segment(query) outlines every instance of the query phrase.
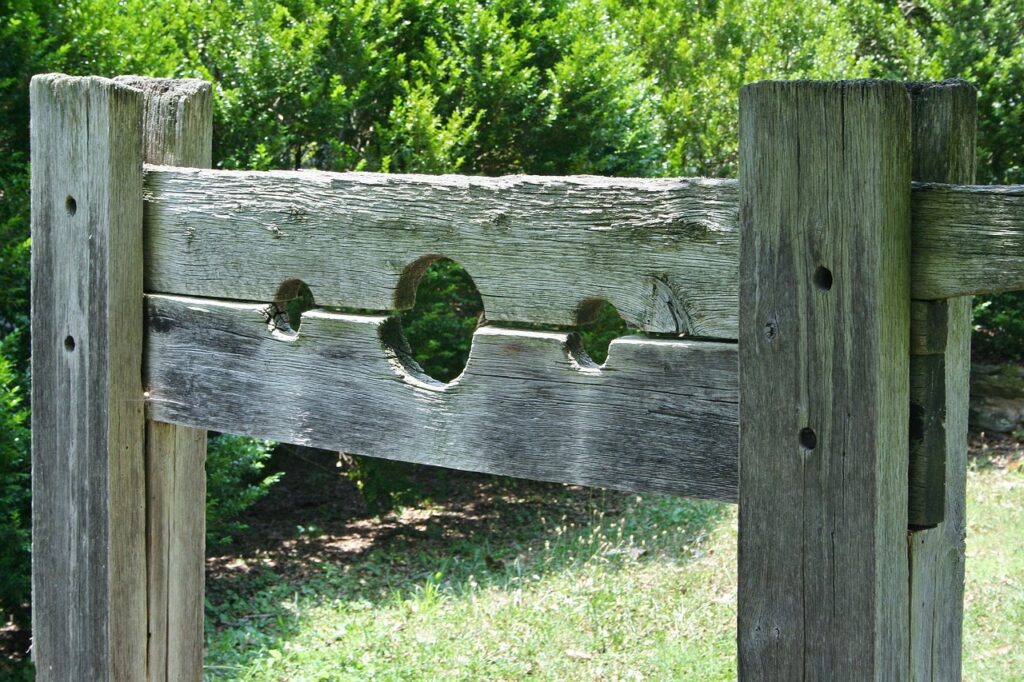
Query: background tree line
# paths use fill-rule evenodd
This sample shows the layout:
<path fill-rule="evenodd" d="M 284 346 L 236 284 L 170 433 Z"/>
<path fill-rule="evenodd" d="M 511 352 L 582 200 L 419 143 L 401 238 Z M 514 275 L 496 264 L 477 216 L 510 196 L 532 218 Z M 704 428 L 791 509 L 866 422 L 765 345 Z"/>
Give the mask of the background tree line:
<path fill-rule="evenodd" d="M 29 260 L 28 83 L 32 74 L 49 71 L 113 76 L 126 73 L 208 79 L 215 84 L 214 159 L 216 168 L 313 168 L 342 171 L 730 176 L 736 175 L 738 92 L 741 84 L 767 78 L 883 78 L 933 80 L 962 76 L 979 87 L 978 182 L 1024 183 L 1024 0 L 854 0 L 842 3 L 813 0 L 358 0 L 341 3 L 325 0 L 0 0 L 0 343 L 0 621 L 27 616 L 29 561 Z M 470 281 L 451 264 L 429 271 L 416 312 L 405 317 L 406 332 L 426 369 L 441 379 L 455 375 L 465 356 L 476 304 Z M 271 484 L 260 472 L 269 444 L 221 435 L 211 443 L 208 469 L 210 541 L 230 535 L 233 517 Z M 1024 304 L 1017 294 L 977 301 L 975 351 L 1010 359 L 1022 358 Z M 369 499 L 385 506 L 413 482 L 407 467 L 358 459 L 354 471 Z M 615 335 L 613 314 L 596 329 L 597 336 Z M 453 352 L 437 342 L 451 334 L 460 341 Z"/>

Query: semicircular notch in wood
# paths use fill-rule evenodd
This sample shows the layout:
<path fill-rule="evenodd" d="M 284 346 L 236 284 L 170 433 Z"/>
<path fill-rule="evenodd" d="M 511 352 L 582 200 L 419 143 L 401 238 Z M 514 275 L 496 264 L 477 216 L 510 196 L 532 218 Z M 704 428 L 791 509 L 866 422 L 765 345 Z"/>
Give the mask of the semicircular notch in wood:
<path fill-rule="evenodd" d="M 737 357 L 736 344 L 623 337 L 612 342 L 607 362 L 600 368 L 582 355 L 574 334 L 482 328 L 476 332 L 465 373 L 449 385 L 422 376 L 404 359 L 393 318 L 347 315 L 317 309 L 304 313 L 298 334 L 290 339 L 269 330 L 266 305 L 150 294 L 146 307 L 146 382 L 152 419 L 379 457 L 533 479 L 732 501 L 737 495 Z"/>

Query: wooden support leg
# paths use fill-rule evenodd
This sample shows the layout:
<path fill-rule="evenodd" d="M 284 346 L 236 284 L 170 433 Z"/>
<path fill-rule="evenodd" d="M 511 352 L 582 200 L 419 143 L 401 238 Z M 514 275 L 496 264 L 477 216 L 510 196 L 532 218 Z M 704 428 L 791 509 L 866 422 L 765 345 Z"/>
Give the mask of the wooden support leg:
<path fill-rule="evenodd" d="M 205 478 L 206 431 L 147 420 L 147 535 L 149 629 L 148 652 L 148 679 L 154 681 L 201 680 L 203 659 L 204 590 Z"/>
<path fill-rule="evenodd" d="M 971 298 L 963 297 L 940 301 L 913 301 L 911 373 L 912 446 L 910 524 L 922 528 L 909 533 L 910 607 L 910 680 L 959 680 L 961 676 L 965 538 L 965 498 L 971 316 Z M 913 105 L 913 180 L 970 185 L 975 179 L 976 89 L 964 82 L 914 84 L 909 87 Z M 928 229 L 917 220 L 917 230 Z"/>
<path fill-rule="evenodd" d="M 154 682 L 187 682 L 201 680 L 203 661 L 206 431 L 147 420 L 146 433 L 147 546 L 148 568 L 148 679 Z M 143 119 L 144 160 L 149 164 L 210 168 L 211 163 L 212 117 L 212 92 L 210 84 L 199 80 L 178 80 L 123 77 L 116 80 L 142 90 L 144 96 Z"/>
<path fill-rule="evenodd" d="M 32 272 L 33 654 L 39 680 L 142 680 L 146 657 L 146 571 L 145 548 L 144 423 L 141 380 L 142 338 L 142 178 L 141 93 L 103 78 L 74 78 L 53 74 L 34 77 L 31 84 Z"/>
<path fill-rule="evenodd" d="M 902 83 L 852 80 L 838 83 L 764 82 L 741 90 L 740 131 L 741 232 L 740 299 L 740 503 L 738 635 L 741 680 L 906 680 L 909 625 L 906 540 L 909 395 L 910 215 L 910 99 Z"/>

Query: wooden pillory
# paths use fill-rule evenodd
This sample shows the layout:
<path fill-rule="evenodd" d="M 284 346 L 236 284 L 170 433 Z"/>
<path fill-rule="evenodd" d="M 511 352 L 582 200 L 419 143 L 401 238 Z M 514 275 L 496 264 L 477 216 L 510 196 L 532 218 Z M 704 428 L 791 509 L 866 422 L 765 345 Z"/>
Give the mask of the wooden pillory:
<path fill-rule="evenodd" d="M 202 81 L 44 76 L 32 81 L 33 651 L 40 680 L 199 680 L 202 668 L 205 429 L 510 476 L 737 502 L 740 506 L 738 628 L 739 672 L 743 680 L 952 680 L 960 676 L 970 295 L 1024 287 L 1024 187 L 974 187 L 975 91 L 968 83 L 763 82 L 740 92 L 740 180 L 487 177 L 211 171 L 211 88 Z M 443 255 L 459 261 L 475 279 L 490 323 L 477 330 L 465 374 L 450 384 L 437 383 L 415 366 L 391 310 L 409 307 L 424 267 Z M 673 338 L 628 337 L 615 340 L 603 367 L 590 362 L 574 334 L 522 329 L 575 324 L 600 300 L 612 302 L 629 325 Z M 292 331 L 276 306 L 302 281 L 318 302 Z"/>

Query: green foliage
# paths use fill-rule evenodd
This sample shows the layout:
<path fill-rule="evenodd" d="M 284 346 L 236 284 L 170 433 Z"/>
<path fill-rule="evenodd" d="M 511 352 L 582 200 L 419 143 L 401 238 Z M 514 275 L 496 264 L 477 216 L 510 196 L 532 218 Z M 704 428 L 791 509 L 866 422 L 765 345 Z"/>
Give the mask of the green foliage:
<path fill-rule="evenodd" d="M 585 349 L 592 360 L 599 364 L 603 364 L 607 358 L 609 346 L 612 340 L 625 335 L 639 333 L 637 329 L 630 328 L 621 317 L 615 307 L 605 301 L 597 310 L 594 320 L 578 329 Z"/>
<path fill-rule="evenodd" d="M 416 360 L 427 374 L 441 382 L 450 382 L 460 374 L 466 365 L 473 333 L 483 312 L 483 304 L 470 275 L 460 265 L 448 259 L 442 259 L 433 263 L 425 270 L 416 293 L 415 306 L 401 315 L 402 327 Z"/>
<path fill-rule="evenodd" d="M 8 350 L 14 345 L 16 337 L 0 337 L 0 577 L 0 625 L 12 617 L 19 623 L 27 626 L 27 607 L 30 595 L 30 459 L 29 412 L 24 402 L 19 378 L 8 355 Z"/>
<path fill-rule="evenodd" d="M 399 461 L 355 455 L 347 456 L 347 475 L 355 484 L 363 498 L 368 512 L 378 516 L 400 507 L 421 503 L 430 497 L 431 491 L 443 486 L 446 470 L 435 467 L 431 467 Z"/>
<path fill-rule="evenodd" d="M 260 474 L 271 455 L 272 443 L 251 438 L 222 434 L 210 438 L 206 464 L 207 490 L 206 517 L 208 546 L 214 546 L 231 542 L 231 535 L 243 531 L 247 526 L 238 521 L 238 515 L 267 493 L 271 485 L 279 479 L 282 474 L 277 473 L 266 476 Z"/>
<path fill-rule="evenodd" d="M 972 340 L 972 352 L 990 361 L 1024 362 L 1024 292 L 1013 292 L 998 295 L 977 301 L 974 310 L 974 332 Z"/>

